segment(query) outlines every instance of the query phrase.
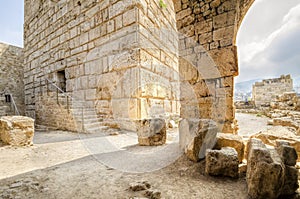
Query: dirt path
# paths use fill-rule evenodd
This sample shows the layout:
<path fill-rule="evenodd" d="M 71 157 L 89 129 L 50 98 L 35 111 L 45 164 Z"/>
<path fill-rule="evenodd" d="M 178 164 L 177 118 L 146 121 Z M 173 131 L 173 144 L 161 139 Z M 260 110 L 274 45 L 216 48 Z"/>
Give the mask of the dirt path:
<path fill-rule="evenodd" d="M 141 181 L 147 181 L 151 184 L 152 188 L 160 191 L 163 198 L 177 198 L 181 199 L 190 198 L 246 198 L 246 186 L 245 179 L 233 180 L 225 178 L 215 178 L 204 175 L 204 162 L 196 163 L 191 162 L 175 150 L 177 141 L 175 134 L 165 147 L 139 148 L 136 144 L 136 139 L 132 134 L 122 133 L 116 136 L 102 135 L 81 135 L 79 138 L 77 134 L 56 131 L 47 133 L 44 132 L 36 133 L 35 138 L 35 145 L 32 147 L 16 148 L 6 146 L 0 147 L 0 155 L 1 159 L 0 166 L 0 198 L 9 198 L 18 199 L 29 198 L 38 199 L 43 198 L 56 199 L 109 198 L 121 198 L 144 197 L 145 191 L 135 192 L 128 189 L 130 183 Z M 98 142 L 105 138 L 118 150 L 114 151 L 103 142 Z M 134 168 L 138 172 L 131 172 Z M 125 143 L 124 138 L 130 141 Z M 148 171 L 139 168 L 148 168 Z M 110 160 L 108 163 L 103 160 Z"/>
<path fill-rule="evenodd" d="M 240 113 L 236 113 L 236 118 L 238 121 L 239 128 L 238 133 L 238 134 L 244 137 L 248 137 L 256 133 L 272 128 L 272 126 L 268 126 L 267 123 L 269 119 L 269 118 L 263 116 L 259 116 L 251 114 Z"/>

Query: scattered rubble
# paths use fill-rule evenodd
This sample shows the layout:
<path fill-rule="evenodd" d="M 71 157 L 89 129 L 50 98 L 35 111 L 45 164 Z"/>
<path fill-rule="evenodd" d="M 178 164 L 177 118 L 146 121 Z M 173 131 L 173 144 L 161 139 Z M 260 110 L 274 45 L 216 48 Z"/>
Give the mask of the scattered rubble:
<path fill-rule="evenodd" d="M 271 129 L 257 133 L 257 134 L 251 136 L 251 138 L 255 138 L 259 139 L 265 144 L 276 147 L 276 141 L 279 140 L 283 140 L 287 141 L 290 145 L 290 146 L 294 147 L 298 155 L 298 161 L 300 161 L 300 141 L 299 137 L 292 132 L 283 127 L 279 126 L 278 126 Z"/>
<path fill-rule="evenodd" d="M 137 182 L 131 183 L 129 189 L 135 192 L 144 191 L 143 194 L 146 198 L 151 199 L 160 199 L 161 197 L 161 192 L 159 190 L 155 189 L 151 189 L 151 185 L 146 181 L 142 181 L 144 182 Z M 139 197 L 137 197 L 133 197 L 133 199 L 143 199 Z"/>
<path fill-rule="evenodd" d="M 142 181 L 144 182 L 135 182 L 130 184 L 130 190 L 135 191 L 133 192 L 145 190 L 151 188 L 151 185 L 146 181 Z"/>

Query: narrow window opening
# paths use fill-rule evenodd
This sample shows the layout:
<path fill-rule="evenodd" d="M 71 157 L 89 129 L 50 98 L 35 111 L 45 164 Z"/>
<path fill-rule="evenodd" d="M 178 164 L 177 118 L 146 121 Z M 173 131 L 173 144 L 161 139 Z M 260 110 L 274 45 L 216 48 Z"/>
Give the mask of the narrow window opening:
<path fill-rule="evenodd" d="M 6 103 L 10 103 L 11 101 L 11 96 L 8 94 L 6 94 L 5 97 L 5 101 Z"/>
<path fill-rule="evenodd" d="M 62 91 L 66 92 L 66 81 L 65 70 L 61 70 L 63 71 L 58 71 L 57 74 L 57 82 L 58 86 Z"/>

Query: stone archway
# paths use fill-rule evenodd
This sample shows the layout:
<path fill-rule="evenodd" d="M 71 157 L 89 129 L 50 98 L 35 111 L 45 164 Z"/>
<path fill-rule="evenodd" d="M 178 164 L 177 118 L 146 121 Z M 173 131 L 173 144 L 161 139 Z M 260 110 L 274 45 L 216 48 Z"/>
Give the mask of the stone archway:
<path fill-rule="evenodd" d="M 215 119 L 221 131 L 225 133 L 236 133 L 235 124 L 235 118 L 233 102 L 233 98 L 234 76 L 238 75 L 237 49 L 236 44 L 236 37 L 238 29 L 246 13 L 255 0 L 218 0 L 196 1 L 174 0 L 174 8 L 176 13 L 177 27 L 179 33 L 186 36 L 179 39 L 179 69 L 182 80 L 185 84 L 189 84 L 193 89 L 197 99 L 197 103 L 192 105 L 189 99 L 181 98 L 181 118 L 189 118 L 194 117 Z M 189 45 L 194 42 L 198 45 Z M 190 75 L 191 71 L 194 75 Z"/>

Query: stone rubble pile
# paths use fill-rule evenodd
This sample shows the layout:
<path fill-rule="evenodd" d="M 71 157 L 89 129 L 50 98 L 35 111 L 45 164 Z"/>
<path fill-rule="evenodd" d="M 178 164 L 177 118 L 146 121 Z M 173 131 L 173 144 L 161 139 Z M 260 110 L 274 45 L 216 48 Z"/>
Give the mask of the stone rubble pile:
<path fill-rule="evenodd" d="M 2 116 L 0 120 L 0 137 L 2 141 L 6 144 L 16 146 L 29 146 L 33 144 L 34 128 L 34 119 L 28 117 L 20 116 Z"/>
<path fill-rule="evenodd" d="M 151 188 L 151 184 L 150 183 L 146 181 L 141 181 L 143 182 L 136 182 L 130 183 L 129 187 L 129 191 L 130 190 L 137 193 L 140 192 L 144 197 L 142 198 L 156 199 L 160 199 L 161 197 L 161 192 L 159 190 Z M 131 198 L 133 199 L 143 199 L 140 197 L 135 197 L 137 196 L 133 197 Z"/>
<path fill-rule="evenodd" d="M 298 172 L 295 166 L 297 158 L 296 152 L 294 148 L 289 146 L 287 142 L 281 141 L 277 141 L 277 144 L 275 148 L 267 148 L 265 144 L 259 139 L 251 138 L 247 145 L 247 162 L 248 164 L 247 169 L 247 173 L 246 177 L 248 189 L 248 195 L 252 198 L 277 198 L 281 196 L 286 196 L 294 194 L 299 187 L 298 182 Z"/>
<path fill-rule="evenodd" d="M 272 109 L 289 110 L 300 110 L 300 99 L 295 92 L 286 92 L 281 95 L 277 95 L 275 99 L 270 102 L 270 106 Z"/>
<path fill-rule="evenodd" d="M 279 126 L 278 126 L 269 130 L 263 131 L 251 136 L 251 138 L 254 138 L 259 139 L 265 144 L 276 147 L 276 141 L 279 140 L 283 140 L 287 141 L 290 145 L 290 146 L 294 147 L 297 153 L 299 158 L 298 161 L 300 161 L 300 140 L 299 136 L 295 135 L 296 134 L 283 127 Z"/>

